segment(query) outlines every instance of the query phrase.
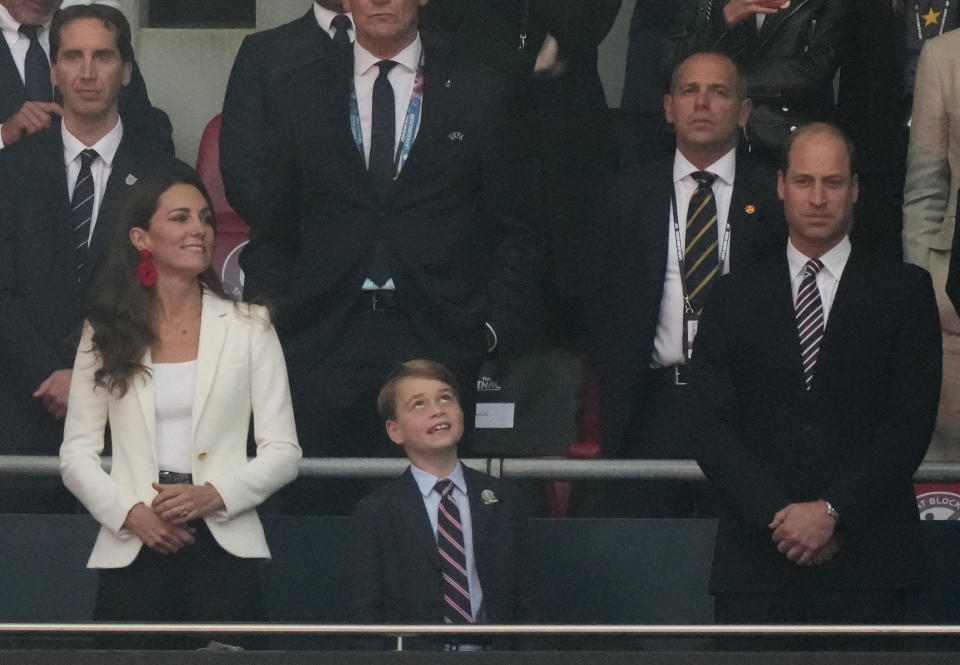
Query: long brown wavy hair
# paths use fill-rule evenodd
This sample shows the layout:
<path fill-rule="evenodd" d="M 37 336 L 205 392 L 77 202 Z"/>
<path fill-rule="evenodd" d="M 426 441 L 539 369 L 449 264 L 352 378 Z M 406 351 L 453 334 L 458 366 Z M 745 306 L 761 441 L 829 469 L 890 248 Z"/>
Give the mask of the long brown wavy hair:
<path fill-rule="evenodd" d="M 182 162 L 171 162 L 143 177 L 133 185 L 121 210 L 108 247 L 106 259 L 95 276 L 87 318 L 93 329 L 93 348 L 102 363 L 93 377 L 95 384 L 122 398 L 136 374 L 149 375 L 149 369 L 141 362 L 145 351 L 158 340 L 153 326 L 156 304 L 155 288 L 141 286 L 136 273 L 141 257 L 129 238 L 130 230 L 135 227 L 149 229 L 151 219 L 157 210 L 160 197 L 174 185 L 187 184 L 199 190 L 212 210 L 213 206 L 207 190 L 195 171 Z M 204 286 L 223 298 L 228 298 L 213 270 L 209 269 L 200 276 Z"/>

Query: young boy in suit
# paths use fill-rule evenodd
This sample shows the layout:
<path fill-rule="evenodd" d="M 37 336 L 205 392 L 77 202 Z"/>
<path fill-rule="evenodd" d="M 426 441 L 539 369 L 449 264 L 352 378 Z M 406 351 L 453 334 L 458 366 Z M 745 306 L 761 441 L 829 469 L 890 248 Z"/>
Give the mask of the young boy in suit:
<path fill-rule="evenodd" d="M 378 395 L 378 410 L 391 441 L 403 447 L 411 464 L 403 474 L 360 501 L 354 516 L 354 564 L 356 571 L 353 620 L 360 623 L 423 623 L 430 624 L 513 623 L 531 620 L 529 596 L 520 556 L 527 524 L 515 490 L 505 482 L 462 465 L 456 448 L 463 434 L 463 418 L 456 379 L 450 370 L 435 361 L 419 359 L 399 364 Z"/>

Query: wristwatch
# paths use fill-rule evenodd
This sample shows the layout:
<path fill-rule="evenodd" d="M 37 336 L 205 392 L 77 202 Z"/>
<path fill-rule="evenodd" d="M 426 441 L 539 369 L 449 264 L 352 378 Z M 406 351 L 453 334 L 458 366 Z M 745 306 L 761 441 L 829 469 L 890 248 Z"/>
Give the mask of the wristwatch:
<path fill-rule="evenodd" d="M 829 501 L 824 499 L 823 501 L 826 505 L 826 514 L 832 517 L 837 520 L 839 520 L 839 512 L 835 508 Z"/>

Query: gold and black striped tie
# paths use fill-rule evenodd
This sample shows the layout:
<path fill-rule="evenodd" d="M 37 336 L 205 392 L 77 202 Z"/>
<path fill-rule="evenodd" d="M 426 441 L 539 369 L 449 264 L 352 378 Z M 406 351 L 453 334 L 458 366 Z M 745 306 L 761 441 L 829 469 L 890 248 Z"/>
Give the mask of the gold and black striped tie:
<path fill-rule="evenodd" d="M 717 176 L 703 171 L 697 171 L 690 175 L 698 184 L 689 202 L 686 225 L 686 245 L 684 254 L 685 272 L 683 276 L 691 306 L 697 315 L 701 314 L 709 287 L 720 268 L 719 264 L 717 222 L 717 206 L 711 185 Z"/>

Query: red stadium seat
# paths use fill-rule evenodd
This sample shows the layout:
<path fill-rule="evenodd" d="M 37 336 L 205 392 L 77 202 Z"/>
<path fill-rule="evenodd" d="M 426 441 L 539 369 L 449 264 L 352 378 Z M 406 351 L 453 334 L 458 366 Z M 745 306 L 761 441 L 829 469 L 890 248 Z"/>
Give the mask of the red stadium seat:
<path fill-rule="evenodd" d="M 196 164 L 196 168 L 212 199 L 217 226 L 217 236 L 213 254 L 213 266 L 228 294 L 237 299 L 241 298 L 243 287 L 243 274 L 239 264 L 239 254 L 248 241 L 249 229 L 246 223 L 227 202 L 219 164 L 219 137 L 221 126 L 221 115 L 218 114 L 209 121 L 201 137 Z"/>

